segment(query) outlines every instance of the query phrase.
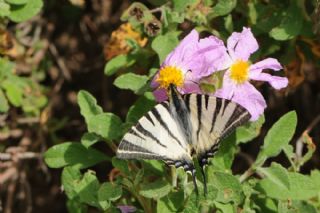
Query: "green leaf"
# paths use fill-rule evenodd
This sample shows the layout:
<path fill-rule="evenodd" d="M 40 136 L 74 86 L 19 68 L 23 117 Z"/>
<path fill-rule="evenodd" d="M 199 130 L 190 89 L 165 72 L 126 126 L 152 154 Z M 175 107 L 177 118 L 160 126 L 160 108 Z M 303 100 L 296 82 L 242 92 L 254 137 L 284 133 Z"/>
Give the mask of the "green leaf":
<path fill-rule="evenodd" d="M 119 70 L 122 68 L 128 67 L 134 64 L 135 62 L 135 58 L 130 55 L 118 55 L 107 62 L 104 69 L 104 73 L 108 76 L 110 76 L 114 74 Z"/>
<path fill-rule="evenodd" d="M 234 176 L 230 174 L 222 172 L 215 172 L 212 167 L 208 167 L 208 182 L 212 184 L 213 188 L 214 186 L 218 191 L 217 198 L 215 199 L 217 202 L 226 203 L 231 202 L 240 203 L 241 200 L 243 196 L 242 187 L 238 179 Z"/>
<path fill-rule="evenodd" d="M 179 191 L 168 194 L 168 195 L 161 198 L 157 203 L 157 212 L 177 212 L 183 205 L 184 199 L 184 195 L 183 191 Z"/>
<path fill-rule="evenodd" d="M 288 9 L 283 15 L 283 19 L 281 21 L 280 25 L 272 29 L 269 34 L 271 37 L 277 40 L 288 40 L 293 38 L 300 34 L 303 22 L 303 17 L 301 11 L 301 9 L 294 3 L 292 3 Z"/>
<path fill-rule="evenodd" d="M 215 202 L 215 207 L 219 210 L 221 210 L 217 212 L 221 213 L 219 212 L 224 213 L 236 213 L 237 211 L 235 209 L 234 205 L 233 205 L 229 203 L 225 204 L 223 203 Z"/>
<path fill-rule="evenodd" d="M 2 0 L 0 0 L 0 16 L 3 17 L 10 15 L 10 5 L 5 2 Z"/>
<path fill-rule="evenodd" d="M 85 118 L 86 122 L 87 124 L 89 120 L 92 116 L 94 116 L 103 113 L 103 112 L 102 108 L 98 105 L 96 100 L 89 92 L 82 90 L 80 90 L 77 96 L 77 100 L 80 108 L 80 112 L 83 117 Z"/>
<path fill-rule="evenodd" d="M 143 185 L 139 193 L 143 196 L 149 198 L 159 199 L 162 197 L 163 197 L 168 194 L 171 190 L 171 185 L 167 182 L 163 180 L 157 180 L 155 182 Z"/>
<path fill-rule="evenodd" d="M 220 146 L 216 154 L 211 160 L 211 161 L 215 168 L 220 170 L 223 171 L 227 170 L 231 168 L 236 150 L 236 143 L 235 134 L 231 134 L 229 137 L 222 141 Z"/>
<path fill-rule="evenodd" d="M 235 0 L 219 0 L 217 4 L 212 8 L 212 12 L 210 12 L 209 16 L 210 18 L 214 18 L 219 16 L 223 16 L 228 14 L 235 8 L 237 1 Z"/>
<path fill-rule="evenodd" d="M 65 143 L 59 144 L 52 147 L 47 150 L 44 156 L 45 157 L 45 161 L 49 167 L 54 168 L 59 168 L 70 165 L 71 166 L 75 166 L 78 168 L 86 168 L 94 165 L 98 163 L 109 159 L 105 154 L 92 148 L 87 148 L 80 143 L 72 142 L 67 142 Z"/>
<path fill-rule="evenodd" d="M 263 114 L 262 116 L 260 116 L 258 120 L 254 122 L 249 122 L 245 125 L 241 126 L 236 129 L 236 142 L 237 144 L 242 143 L 246 143 L 252 140 L 258 136 L 260 134 L 261 128 L 265 121 L 265 118 Z"/>
<path fill-rule="evenodd" d="M 77 192 L 79 195 L 81 201 L 89 205 L 100 208 L 99 202 L 98 199 L 98 189 L 99 191 L 100 184 L 94 172 L 89 170 L 89 171 L 86 172 L 83 177 L 75 186 L 75 188 Z"/>
<path fill-rule="evenodd" d="M 9 16 L 10 19 L 15 22 L 19 22 L 26 21 L 34 16 L 38 14 L 43 6 L 43 4 L 42 0 L 34 0 L 30 1 L 30 0 L 25 4 L 21 5 L 11 5 L 11 12 Z"/>
<path fill-rule="evenodd" d="M 279 201 L 278 208 L 278 212 L 281 213 L 293 213 L 297 212 L 316 213 L 318 212 L 315 207 L 308 203 L 304 201 L 298 201 L 294 200 L 290 202 L 286 201 Z"/>
<path fill-rule="evenodd" d="M 170 52 L 178 45 L 179 42 L 178 35 L 181 33 L 176 31 L 172 31 L 170 32 L 169 32 L 164 35 L 158 35 L 152 42 L 151 46 L 152 48 L 158 55 L 160 63 L 161 64 Z"/>
<path fill-rule="evenodd" d="M 317 196 L 319 191 L 320 191 L 320 187 L 316 184 L 315 184 L 310 176 L 292 172 L 288 173 L 290 189 L 282 188 L 280 191 L 278 185 L 274 184 L 274 181 L 271 180 L 267 178 L 262 180 L 257 184 L 256 189 L 262 193 L 263 193 L 272 198 L 284 200 L 286 199 L 295 200 L 306 200 L 311 198 Z"/>
<path fill-rule="evenodd" d="M 271 157 L 277 156 L 281 151 L 289 142 L 293 136 L 296 128 L 297 122 L 297 117 L 296 112 L 292 111 L 286 114 L 279 119 L 271 128 L 268 132 L 265 138 L 263 147 L 258 156 L 256 162 L 261 165 L 264 161 L 266 158 Z"/>
<path fill-rule="evenodd" d="M 94 133 L 108 140 L 118 139 L 118 138 L 122 136 L 122 134 L 121 127 L 122 123 L 121 119 L 117 116 L 111 113 L 100 113 L 102 114 L 95 115 L 90 117 L 87 123 L 88 127 L 88 131 L 91 133 Z"/>
<path fill-rule="evenodd" d="M 173 4 L 173 6 L 174 10 L 178 12 L 183 12 L 186 8 L 187 10 L 187 7 L 193 4 L 197 3 L 197 0 L 172 0 Z"/>
<path fill-rule="evenodd" d="M 87 148 L 93 145 L 101 139 L 99 136 L 94 133 L 86 133 L 82 136 L 81 141 L 81 143 Z"/>
<path fill-rule="evenodd" d="M 107 182 L 103 184 L 102 184 L 98 191 L 98 199 L 101 206 L 105 208 L 102 209 L 106 209 L 109 207 L 108 204 L 108 202 L 110 206 L 110 201 L 115 201 L 121 197 L 122 193 L 122 189 L 120 186 L 111 184 L 112 183 Z"/>
<path fill-rule="evenodd" d="M 23 91 L 18 85 L 13 83 L 12 81 L 8 80 L 7 80 L 2 83 L 2 87 L 5 89 L 6 95 L 8 98 L 11 104 L 17 107 L 21 106 L 23 98 Z"/>
<path fill-rule="evenodd" d="M 132 73 L 125 73 L 127 74 L 123 74 L 115 79 L 114 84 L 116 86 L 121 89 L 128 89 L 133 91 L 134 93 L 139 94 L 144 90 L 147 84 L 148 79 L 150 79 L 147 76 L 143 75 L 139 75 Z"/>
<path fill-rule="evenodd" d="M 186 204 L 183 212 L 186 213 L 192 213 L 199 212 L 200 207 L 199 202 L 198 196 L 194 193 L 191 193 L 191 194 L 188 199 L 187 204 Z"/>
<path fill-rule="evenodd" d="M 72 199 L 74 200 L 68 200 L 66 204 L 68 211 L 68 212 L 73 213 L 87 213 L 88 206 L 82 203 L 81 202 L 81 201 L 77 199 Z"/>
<path fill-rule="evenodd" d="M 116 158 L 118 157 L 113 157 L 112 160 L 112 165 L 113 167 L 118 169 L 123 173 L 128 176 L 130 173 L 127 161 L 120 159 Z"/>
<path fill-rule="evenodd" d="M 288 174 L 287 170 L 281 166 L 282 165 L 276 163 L 272 163 L 271 166 L 272 167 L 267 168 L 259 167 L 258 166 L 257 171 L 263 174 L 271 181 L 280 188 L 278 189 L 280 190 L 284 189 L 285 190 L 289 190 L 290 188 L 290 186 Z"/>
<path fill-rule="evenodd" d="M 162 175 L 164 172 L 164 165 L 161 161 L 157 160 L 143 160 L 142 163 L 143 161 L 143 166 L 145 170 L 149 170 L 148 171 L 157 175 Z"/>
<path fill-rule="evenodd" d="M 11 4 L 20 5 L 25 4 L 29 1 L 27 0 L 4 0 L 7 2 Z"/>
<path fill-rule="evenodd" d="M 63 186 L 63 188 L 67 195 L 70 200 L 74 199 L 78 196 L 77 192 L 75 188 L 75 184 L 78 183 L 82 176 L 79 169 L 71 166 L 68 166 L 63 169 L 61 177 L 61 181 Z"/>
<path fill-rule="evenodd" d="M 0 112 L 1 112 L 3 113 L 8 111 L 9 109 L 9 105 L 7 100 L 5 96 L 3 91 L 0 89 Z"/>
<path fill-rule="evenodd" d="M 134 124 L 144 115 L 150 110 L 154 107 L 155 103 L 153 94 L 151 92 L 147 92 L 141 97 L 129 108 L 126 119 L 126 122 L 134 123 Z"/>

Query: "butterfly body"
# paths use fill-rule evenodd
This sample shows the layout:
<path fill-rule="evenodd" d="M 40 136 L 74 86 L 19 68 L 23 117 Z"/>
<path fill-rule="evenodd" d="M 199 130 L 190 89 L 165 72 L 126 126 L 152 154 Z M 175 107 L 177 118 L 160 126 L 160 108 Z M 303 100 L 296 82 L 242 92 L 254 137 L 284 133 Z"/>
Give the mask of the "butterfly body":
<path fill-rule="evenodd" d="M 169 91 L 169 101 L 165 101 L 157 105 L 143 117 L 139 119 L 138 123 L 129 130 L 124 136 L 119 145 L 117 152 L 117 157 L 125 159 L 153 159 L 162 160 L 167 164 L 177 167 L 183 167 L 186 172 L 190 172 L 192 176 L 196 192 L 197 192 L 197 187 L 195 175 L 195 168 L 192 157 L 195 156 L 199 163 L 204 181 L 204 190 L 206 194 L 206 179 L 204 171 L 204 167 L 208 164 L 208 158 L 213 157 L 217 150 L 221 141 L 225 138 L 237 127 L 250 119 L 250 115 L 247 110 L 237 104 L 225 99 L 218 98 L 206 95 L 193 94 L 189 94 L 182 96 L 178 93 L 175 87 L 171 85 Z"/>

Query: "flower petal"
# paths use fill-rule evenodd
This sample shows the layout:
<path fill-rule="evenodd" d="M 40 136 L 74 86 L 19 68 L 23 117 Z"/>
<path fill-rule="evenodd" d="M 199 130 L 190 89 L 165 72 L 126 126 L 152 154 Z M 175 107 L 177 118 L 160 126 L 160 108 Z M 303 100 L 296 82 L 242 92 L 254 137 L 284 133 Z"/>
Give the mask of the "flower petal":
<path fill-rule="evenodd" d="M 175 66 L 183 66 L 183 62 L 192 59 L 192 55 L 197 51 L 198 47 L 199 38 L 199 34 L 196 30 L 192 30 L 184 39 L 182 39 L 178 46 L 167 56 L 162 66 L 170 65 Z"/>
<path fill-rule="evenodd" d="M 234 95 L 231 100 L 239 104 L 249 111 L 248 112 L 251 114 L 251 121 L 255 121 L 256 120 L 263 114 L 264 110 L 267 106 L 263 96 L 261 94 L 255 87 L 248 82 L 245 83 L 237 86 L 237 88 L 234 92 Z"/>
<path fill-rule="evenodd" d="M 253 35 L 250 28 L 246 28 L 244 27 L 242 32 L 240 33 L 235 32 L 228 38 L 227 43 L 228 52 L 233 60 L 237 60 L 242 59 L 243 61 L 247 61 L 252 53 L 254 53 L 258 48 L 259 47 L 257 41 Z"/>
<path fill-rule="evenodd" d="M 198 82 L 197 82 L 186 80 L 184 84 L 183 88 L 178 88 L 178 90 L 181 94 L 196 93 L 201 94 L 202 92 L 199 86 Z"/>
<path fill-rule="evenodd" d="M 282 67 L 280 63 L 279 63 L 277 59 L 271 58 L 267 58 L 254 64 L 250 66 L 250 77 L 251 75 L 253 76 L 258 74 L 262 72 L 262 70 L 267 69 L 271 69 L 275 71 L 282 69 Z"/>
<path fill-rule="evenodd" d="M 288 83 L 288 79 L 285 77 L 273 76 L 267 73 L 261 73 L 258 75 L 253 76 L 255 77 L 250 77 L 250 79 L 254 80 L 263 81 L 267 81 L 270 85 L 276 89 L 281 89 L 287 87 Z"/>
<path fill-rule="evenodd" d="M 154 95 L 157 102 L 162 102 L 167 100 L 168 98 L 166 89 L 162 88 L 159 88 L 153 91 L 153 95 Z"/>
<path fill-rule="evenodd" d="M 219 89 L 215 92 L 214 96 L 230 100 L 233 96 L 235 92 L 236 88 L 236 86 L 229 77 L 229 71 L 227 71 L 224 75 L 223 81 L 223 85 L 221 89 Z"/>
<path fill-rule="evenodd" d="M 207 76 L 213 73 L 214 72 L 226 69 L 228 67 L 229 67 L 232 62 L 230 56 L 228 55 L 226 47 L 224 45 L 223 41 L 214 36 L 210 36 L 210 37 L 202 39 L 200 39 L 199 44 L 199 48 L 198 52 L 202 57 L 205 56 L 207 68 L 205 71 L 205 76 Z"/>

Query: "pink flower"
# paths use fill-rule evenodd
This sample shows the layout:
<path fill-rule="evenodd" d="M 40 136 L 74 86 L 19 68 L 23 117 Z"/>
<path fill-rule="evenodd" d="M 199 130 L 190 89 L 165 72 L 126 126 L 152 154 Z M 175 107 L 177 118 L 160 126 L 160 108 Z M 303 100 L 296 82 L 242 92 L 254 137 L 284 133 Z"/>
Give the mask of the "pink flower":
<path fill-rule="evenodd" d="M 215 92 L 215 96 L 231 100 L 241 105 L 248 110 L 251 115 L 251 121 L 257 120 L 266 107 L 266 102 L 261 94 L 250 82 L 250 80 L 267 81 L 270 85 L 276 89 L 280 89 L 286 87 L 288 84 L 288 79 L 284 77 L 273 76 L 267 73 L 261 72 L 265 69 L 269 69 L 277 71 L 283 68 L 275 58 L 268 58 L 253 64 L 248 61 L 251 54 L 257 50 L 259 46 L 250 29 L 244 27 L 241 33 L 234 32 L 227 40 L 227 48 L 224 54 L 217 60 L 212 60 L 211 63 L 215 70 L 226 70 L 223 79 L 223 84 L 221 88 Z M 213 36 L 209 38 L 214 46 L 216 43 L 216 38 L 212 38 Z M 207 52 L 205 57 L 210 58 L 210 52 Z M 209 41 L 204 45 L 208 45 Z"/>
<path fill-rule="evenodd" d="M 199 35 L 196 30 L 192 30 L 180 43 L 166 58 L 151 83 L 151 87 L 155 89 L 154 92 L 157 101 L 159 102 L 163 101 L 167 99 L 167 92 L 166 90 L 170 84 L 175 84 L 177 87 L 180 93 L 184 94 L 187 93 L 201 93 L 198 82 L 203 77 L 208 76 L 212 72 L 208 62 L 204 56 L 203 58 L 203 54 L 208 51 L 212 51 L 215 53 L 211 56 L 214 57 L 217 55 L 222 54 L 225 48 L 223 42 L 217 43 L 214 45 L 203 45 L 202 40 L 204 39 L 199 40 Z"/>

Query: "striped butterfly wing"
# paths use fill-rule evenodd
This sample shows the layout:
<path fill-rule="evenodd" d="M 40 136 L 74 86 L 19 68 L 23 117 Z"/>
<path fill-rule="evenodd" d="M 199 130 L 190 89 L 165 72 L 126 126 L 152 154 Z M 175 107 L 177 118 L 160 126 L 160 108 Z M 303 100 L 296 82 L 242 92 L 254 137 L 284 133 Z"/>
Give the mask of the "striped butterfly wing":
<path fill-rule="evenodd" d="M 244 108 L 238 104 L 225 99 L 215 97 L 206 95 L 189 94 L 184 96 L 184 99 L 190 113 L 191 121 L 193 128 L 193 132 L 192 136 L 193 146 L 197 154 L 198 160 L 201 167 L 205 166 L 208 162 L 208 158 L 213 156 L 218 149 L 220 142 L 224 139 L 230 134 L 239 126 L 245 123 L 250 119 L 250 115 L 248 111 Z"/>
<path fill-rule="evenodd" d="M 176 167 L 182 167 L 187 171 L 194 172 L 194 168 L 191 153 L 190 146 L 187 142 L 176 121 L 172 115 L 168 102 L 164 102 L 157 105 L 143 117 L 139 119 L 138 123 L 134 126 L 125 134 L 118 147 L 117 154 L 117 158 L 128 159 L 153 159 L 162 160 L 169 165 L 173 165 Z"/>

